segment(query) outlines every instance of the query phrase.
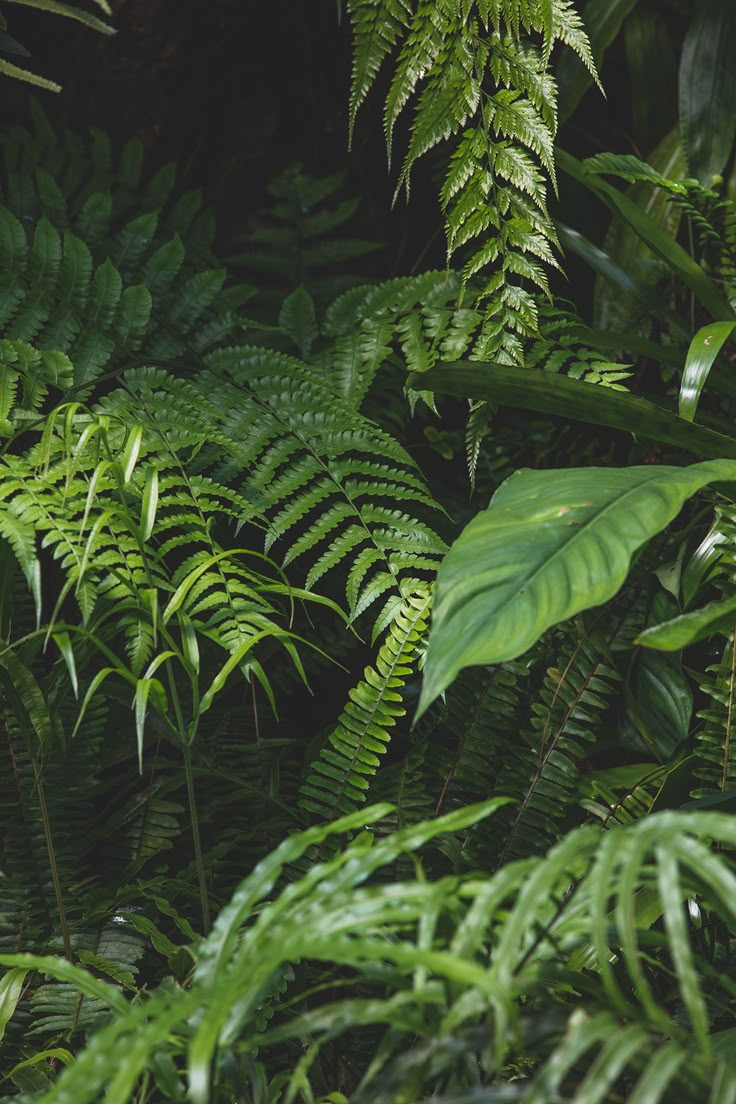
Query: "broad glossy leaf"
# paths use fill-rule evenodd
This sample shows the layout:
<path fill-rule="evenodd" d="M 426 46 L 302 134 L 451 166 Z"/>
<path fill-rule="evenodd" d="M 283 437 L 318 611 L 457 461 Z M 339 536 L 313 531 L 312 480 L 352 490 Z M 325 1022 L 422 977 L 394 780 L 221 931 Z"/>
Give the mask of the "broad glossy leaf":
<path fill-rule="evenodd" d="M 736 70 L 734 56 L 736 49 L 736 6 L 732 0 L 698 0 L 693 21 L 685 38 L 679 72 L 679 99 L 680 125 L 690 171 L 705 185 L 711 185 L 713 176 L 721 173 L 730 155 L 736 131 Z"/>
<path fill-rule="evenodd" d="M 450 364 L 439 364 L 425 373 L 408 377 L 408 386 L 425 388 L 437 393 L 482 400 L 627 431 L 687 450 L 695 455 L 714 459 L 723 457 L 736 458 L 736 439 L 689 422 L 645 399 L 554 374 L 490 363 L 456 361 Z"/>
<path fill-rule="evenodd" d="M 652 626 L 641 633 L 635 642 L 646 647 L 662 651 L 677 651 L 691 644 L 717 633 L 729 634 L 736 625 L 736 596 L 720 601 L 714 601 L 699 609 L 691 611 L 657 625 Z"/>
<path fill-rule="evenodd" d="M 691 422 L 694 418 L 701 393 L 717 355 L 736 327 L 736 322 L 715 322 L 700 329 L 693 338 L 688 351 L 680 389 L 679 402 L 679 415 Z"/>
<path fill-rule="evenodd" d="M 736 480 L 736 463 L 721 460 L 684 468 L 668 467 L 597 468 L 517 472 L 502 484 L 488 508 L 473 519 L 453 545 L 440 567 L 419 716 L 465 667 L 498 663 L 523 655 L 549 627 L 612 598 L 625 580 L 633 553 L 674 519 L 687 498 L 710 482 Z"/>

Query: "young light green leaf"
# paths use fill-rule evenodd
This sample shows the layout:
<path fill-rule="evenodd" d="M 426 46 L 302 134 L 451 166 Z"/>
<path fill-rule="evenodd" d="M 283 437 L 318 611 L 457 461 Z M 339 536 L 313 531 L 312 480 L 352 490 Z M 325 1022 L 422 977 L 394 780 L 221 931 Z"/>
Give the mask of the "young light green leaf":
<path fill-rule="evenodd" d="M 654 848 L 657 860 L 658 885 L 663 907 L 665 927 L 669 937 L 669 947 L 675 968 L 683 1002 L 687 1010 L 698 1046 L 702 1053 L 708 1054 L 710 1049 L 708 1013 L 699 981 L 688 934 L 684 910 L 684 894 L 677 857 L 664 843 Z"/>
<path fill-rule="evenodd" d="M 613 597 L 624 583 L 633 553 L 674 519 L 686 499 L 710 482 L 736 480 L 736 462 L 716 460 L 685 468 L 665 467 L 598 468 L 517 472 L 502 484 L 488 508 L 471 521 L 449 551 L 440 568 L 421 699 L 418 717 L 465 667 L 499 663 L 522 655 L 548 628 Z"/>
<path fill-rule="evenodd" d="M 124 485 L 128 483 L 131 477 L 139 455 L 142 441 L 143 431 L 142 426 L 136 425 L 130 429 L 121 461 Z"/>
<path fill-rule="evenodd" d="M 4 75 L 44 89 L 48 91 L 57 92 L 61 92 L 61 85 L 24 68 L 16 65 L 0 57 L 0 73 Z"/>
<path fill-rule="evenodd" d="M 144 730 L 149 698 L 152 694 L 162 702 L 166 700 L 165 691 L 159 679 L 148 677 L 137 679 L 134 700 L 139 773 L 143 772 L 143 744 Z"/>
<path fill-rule="evenodd" d="M 736 328 L 736 322 L 716 322 L 701 328 L 692 339 L 688 352 L 682 378 L 679 399 L 679 415 L 690 421 L 694 419 L 700 396 L 713 364 L 721 349 Z"/>
<path fill-rule="evenodd" d="M 186 661 L 193 672 L 198 675 L 200 665 L 200 658 L 199 647 L 195 629 L 190 618 L 181 609 L 177 613 L 177 617 L 181 631 L 182 649 Z"/>
<path fill-rule="evenodd" d="M 128 1009 L 128 1003 L 116 988 L 95 978 L 93 975 L 62 958 L 26 953 L 17 954 L 0 954 L 0 966 L 5 966 L 26 971 L 33 970 L 49 975 L 73 986 L 81 993 L 95 1000 L 99 1000 L 119 1014 L 124 1014 Z"/>

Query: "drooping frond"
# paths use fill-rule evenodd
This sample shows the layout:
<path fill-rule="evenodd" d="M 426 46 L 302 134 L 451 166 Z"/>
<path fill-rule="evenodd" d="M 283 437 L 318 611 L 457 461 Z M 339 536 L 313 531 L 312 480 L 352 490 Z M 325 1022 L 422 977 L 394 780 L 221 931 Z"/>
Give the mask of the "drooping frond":
<path fill-rule="evenodd" d="M 580 17 L 570 0 L 501 0 L 497 3 L 449 0 L 388 3 L 384 0 L 352 0 L 348 5 L 355 33 L 350 125 L 388 55 L 396 52 L 394 74 L 386 95 L 384 118 L 389 156 L 399 119 L 413 105 L 412 121 L 398 186 L 408 186 L 414 163 L 441 142 L 455 141 L 441 195 L 447 233 L 448 257 L 463 248 L 463 285 L 482 271 L 484 279 L 474 291 L 474 304 L 481 307 L 489 329 L 489 359 L 520 360 L 520 347 L 511 335 L 528 337 L 537 333 L 537 314 L 530 288 L 549 294 L 545 266 L 555 266 L 556 235 L 546 209 L 547 182 L 555 183 L 553 148 L 556 125 L 556 86 L 549 68 L 550 51 L 558 40 L 572 48 L 595 76 L 595 67 Z"/>

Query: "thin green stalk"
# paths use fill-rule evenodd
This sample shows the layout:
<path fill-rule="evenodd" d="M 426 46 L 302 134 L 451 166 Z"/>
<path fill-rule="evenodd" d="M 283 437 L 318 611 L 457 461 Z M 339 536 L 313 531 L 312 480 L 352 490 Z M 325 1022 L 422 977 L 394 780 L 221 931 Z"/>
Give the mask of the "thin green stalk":
<path fill-rule="evenodd" d="M 210 929 L 210 914 L 196 800 L 191 757 L 191 747 L 187 728 L 185 724 L 175 680 L 170 665 L 167 664 L 168 683 L 175 713 L 184 762 L 187 794 L 192 830 L 193 844 L 199 891 L 204 935 L 208 936 Z"/>
<path fill-rule="evenodd" d="M 210 933 L 210 917 L 208 896 L 206 884 L 198 816 L 194 786 L 190 747 L 186 743 L 183 748 L 185 774 L 189 807 L 191 819 L 192 832 L 202 914 L 203 930 L 205 937 Z"/>
<path fill-rule="evenodd" d="M 74 957 L 71 945 L 69 928 L 62 894 L 61 885 L 51 828 L 42 780 L 37 765 L 35 756 L 31 753 L 36 786 L 53 887 L 58 911 L 65 956 L 70 962 L 74 962 Z"/>

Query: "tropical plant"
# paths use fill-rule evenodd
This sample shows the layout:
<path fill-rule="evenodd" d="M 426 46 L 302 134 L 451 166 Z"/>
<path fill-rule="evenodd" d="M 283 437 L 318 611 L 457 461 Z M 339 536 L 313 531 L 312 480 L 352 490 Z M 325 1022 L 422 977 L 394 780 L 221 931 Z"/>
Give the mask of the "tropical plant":
<path fill-rule="evenodd" d="M 729 343 L 735 328 L 736 208 L 717 174 L 727 173 L 734 140 L 713 29 L 727 42 L 734 22 L 725 3 L 682 10 L 681 148 L 640 156 L 554 148 L 559 113 L 572 135 L 607 50 L 637 58 L 634 29 L 657 24 L 648 4 L 588 2 L 581 15 L 569 0 L 347 0 L 354 41 L 350 128 L 385 67 L 385 138 L 406 143 L 399 190 L 424 158 L 437 173 L 449 247 L 447 268 L 380 279 L 373 244 L 347 226 L 360 215 L 343 174 L 287 169 L 269 188 L 271 203 L 236 243 L 221 235 L 199 191 L 178 192 L 173 165 L 151 173 L 137 139 L 118 150 L 104 133 L 58 135 L 37 103 L 26 126 L 4 125 L 0 207 L 0 872 L 0 1091 L 24 1104 L 209 1102 L 372 1104 L 600 1104 L 735 1101 L 734 915 L 736 446 Z M 558 240 L 597 274 L 593 295 L 575 277 L 559 299 Z M 594 242 L 589 215 L 604 203 L 614 221 Z M 639 124 L 659 142 L 673 122 L 652 115 Z M 571 225 L 567 188 L 580 212 Z"/>

